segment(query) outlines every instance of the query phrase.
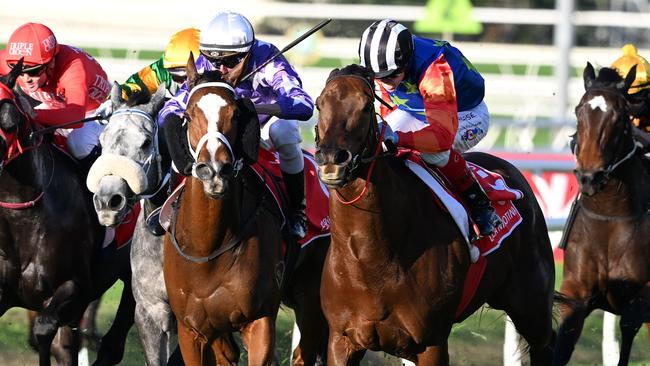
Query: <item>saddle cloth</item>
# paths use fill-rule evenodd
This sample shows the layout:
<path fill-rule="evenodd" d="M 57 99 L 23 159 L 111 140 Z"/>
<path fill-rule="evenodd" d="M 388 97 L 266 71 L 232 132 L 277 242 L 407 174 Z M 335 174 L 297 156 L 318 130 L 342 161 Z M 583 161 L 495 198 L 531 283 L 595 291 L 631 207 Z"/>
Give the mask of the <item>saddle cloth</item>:
<path fill-rule="evenodd" d="M 472 299 L 484 273 L 487 265 L 486 256 L 499 248 L 503 240 L 508 237 L 523 220 L 521 215 L 512 202 L 523 197 L 523 192 L 507 186 L 502 176 L 497 173 L 489 171 L 473 163 L 468 162 L 468 167 L 484 190 L 502 221 L 502 225 L 498 226 L 492 235 L 478 238 L 473 244 L 477 246 L 481 254 L 478 261 L 470 265 L 464 284 L 463 294 L 455 315 L 460 316 Z M 467 210 L 457 197 L 436 173 L 430 170 L 421 159 L 418 153 L 405 153 L 405 165 L 431 189 L 432 193 L 443 209 L 447 210 L 454 220 L 466 241 L 470 243 L 470 222 Z"/>
<path fill-rule="evenodd" d="M 311 154 L 304 152 L 304 170 L 306 189 L 306 196 L 307 234 L 299 242 L 303 248 L 317 238 L 330 235 L 329 201 L 329 193 L 318 177 L 317 166 Z M 251 167 L 263 182 L 273 197 L 283 215 L 286 209 L 287 194 L 280 169 L 278 153 L 261 148 L 258 159 Z M 160 222 L 164 229 L 168 232 L 172 210 L 171 204 L 182 190 L 183 182 L 164 203 L 160 215 Z M 286 223 L 286 217 L 282 224 Z"/>

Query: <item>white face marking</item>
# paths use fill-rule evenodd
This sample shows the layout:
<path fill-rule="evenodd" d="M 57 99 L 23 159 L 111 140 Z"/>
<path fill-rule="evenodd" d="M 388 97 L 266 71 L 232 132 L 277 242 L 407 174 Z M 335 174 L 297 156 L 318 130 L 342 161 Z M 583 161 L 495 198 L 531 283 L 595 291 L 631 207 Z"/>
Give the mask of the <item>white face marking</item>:
<path fill-rule="evenodd" d="M 197 106 L 202 110 L 207 120 L 208 129 L 207 133 L 210 134 L 215 132 L 219 132 L 218 127 L 220 109 L 228 104 L 220 95 L 210 93 L 201 97 L 201 99 L 197 102 Z M 214 158 L 217 150 L 221 143 L 217 137 L 210 137 L 206 144 L 212 160 Z"/>
<path fill-rule="evenodd" d="M 598 108 L 605 112 L 607 111 L 607 104 L 603 96 L 597 96 L 588 101 L 593 111 L 594 110 Z"/>

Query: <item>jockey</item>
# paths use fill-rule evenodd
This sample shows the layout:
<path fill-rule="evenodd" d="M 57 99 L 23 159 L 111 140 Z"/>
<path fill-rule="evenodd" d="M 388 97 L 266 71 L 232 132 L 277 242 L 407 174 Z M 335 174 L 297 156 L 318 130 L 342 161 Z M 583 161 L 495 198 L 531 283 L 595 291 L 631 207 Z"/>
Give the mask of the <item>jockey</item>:
<path fill-rule="evenodd" d="M 649 104 L 648 96 L 650 92 L 650 65 L 647 60 L 638 54 L 637 49 L 633 44 L 625 44 L 622 49 L 624 55 L 620 57 L 610 66 L 614 69 L 616 69 L 620 76 L 624 78 L 632 67 L 636 65 L 636 77 L 632 85 L 628 91 L 628 100 L 635 104 L 640 103 Z M 646 111 L 638 116 L 633 116 L 632 123 L 639 128 L 633 129 L 635 139 L 641 143 L 645 151 L 649 151 L 650 145 L 650 111 Z"/>
<path fill-rule="evenodd" d="M 384 100 L 390 100 L 396 107 L 392 112 L 385 106 L 380 106 L 380 113 L 387 123 L 384 139 L 398 146 L 419 151 L 423 160 L 428 164 L 436 166 L 460 193 L 469 205 L 472 217 L 482 235 L 490 235 L 501 222 L 487 196 L 470 171 L 461 153 L 475 146 L 487 132 L 490 117 L 484 100 L 484 81 L 482 77 L 460 51 L 445 41 L 427 39 L 412 35 L 406 27 L 392 20 L 386 19 L 372 23 L 364 32 L 359 45 L 360 64 L 373 70 Z"/>
<path fill-rule="evenodd" d="M 298 120 L 306 121 L 312 116 L 314 104 L 310 96 L 303 90 L 301 81 L 296 71 L 282 54 L 259 71 L 250 79 L 236 85 L 236 96 L 250 98 L 256 106 L 261 124 L 261 143 L 264 148 L 277 150 L 280 158 L 280 166 L 289 197 L 289 230 L 295 238 L 303 238 L 306 233 L 304 164 L 300 144 L 302 140 L 298 128 Z M 279 50 L 273 45 L 255 38 L 252 25 L 243 15 L 232 12 L 220 12 L 201 30 L 200 43 L 200 54 L 196 60 L 197 71 L 201 73 L 206 70 L 219 70 L 225 75 L 242 63 L 246 66 L 244 72 L 249 72 L 267 60 Z M 159 113 L 159 123 L 181 123 L 189 94 L 188 85 L 184 83 L 174 98 L 170 99 Z"/>
<path fill-rule="evenodd" d="M 130 95 L 144 88 L 148 89 L 151 94 L 155 93 L 159 85 L 164 83 L 167 89 L 166 98 L 168 99 L 174 96 L 184 81 L 186 76 L 186 67 L 190 52 L 198 56 L 199 52 L 199 43 L 200 31 L 195 28 L 188 28 L 177 32 L 171 36 L 170 40 L 164 51 L 163 55 L 157 60 L 130 76 L 121 86 L 123 99 L 128 99 Z M 97 110 L 97 114 L 106 119 L 112 114 L 112 104 L 110 100 L 106 100 Z"/>
<path fill-rule="evenodd" d="M 50 28 L 40 23 L 26 23 L 15 30 L 8 40 L 7 48 L 0 52 L 0 74 L 6 74 L 21 58 L 25 63 L 17 84 L 28 96 L 42 103 L 35 109 L 34 121 L 44 126 L 54 126 L 82 119 L 93 112 L 106 98 L 110 91 L 110 86 L 105 72 L 96 60 L 83 50 L 67 45 L 59 44 Z M 99 154 L 98 139 L 104 127 L 94 121 L 56 131 L 67 138 L 68 151 L 78 159 L 83 168 L 88 168 Z"/>

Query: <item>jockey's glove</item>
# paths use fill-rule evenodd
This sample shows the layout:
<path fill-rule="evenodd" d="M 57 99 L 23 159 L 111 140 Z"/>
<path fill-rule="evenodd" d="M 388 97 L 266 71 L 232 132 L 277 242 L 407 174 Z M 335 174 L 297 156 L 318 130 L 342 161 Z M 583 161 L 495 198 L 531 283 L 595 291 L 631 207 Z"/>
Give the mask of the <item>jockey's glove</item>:
<path fill-rule="evenodd" d="M 112 115 L 113 111 L 113 105 L 111 100 L 109 99 L 104 102 L 96 109 L 95 114 L 100 117 L 99 123 L 103 124 L 104 125 L 108 123 L 108 118 Z"/>
<path fill-rule="evenodd" d="M 385 125 L 385 132 L 384 130 L 383 140 L 391 142 L 394 146 L 398 146 L 399 136 L 397 132 L 393 131 L 389 124 L 384 122 L 380 122 L 378 125 L 380 132 Z"/>

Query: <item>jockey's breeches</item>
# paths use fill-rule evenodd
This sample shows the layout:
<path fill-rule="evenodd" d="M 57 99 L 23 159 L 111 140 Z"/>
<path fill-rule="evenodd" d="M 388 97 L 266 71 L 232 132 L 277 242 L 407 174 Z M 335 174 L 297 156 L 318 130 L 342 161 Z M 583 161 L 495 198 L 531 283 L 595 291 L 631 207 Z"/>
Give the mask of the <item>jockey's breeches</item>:
<path fill-rule="evenodd" d="M 261 146 L 269 150 L 274 149 L 279 153 L 280 168 L 284 173 L 295 174 L 301 172 L 304 168 L 303 156 L 300 143 L 302 142 L 298 125 L 298 121 L 294 120 L 286 120 L 273 117 L 261 127 Z"/>
<path fill-rule="evenodd" d="M 73 129 L 58 129 L 57 133 L 67 137 L 67 142 L 68 150 L 75 158 L 80 159 L 85 158 L 99 143 L 99 137 L 105 127 L 96 121 L 91 121 L 85 123 L 81 128 Z"/>

